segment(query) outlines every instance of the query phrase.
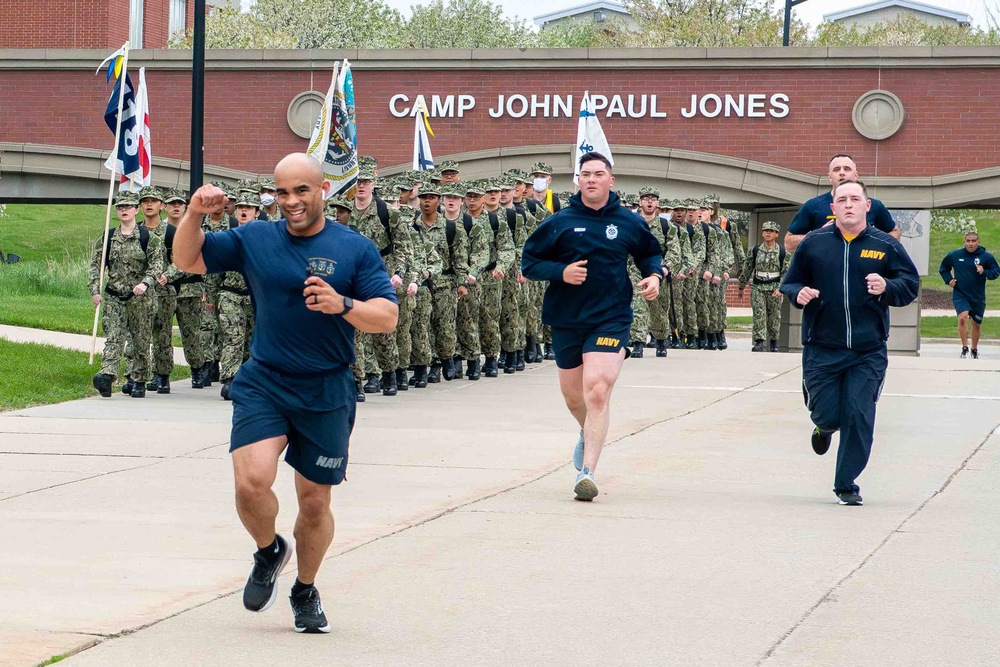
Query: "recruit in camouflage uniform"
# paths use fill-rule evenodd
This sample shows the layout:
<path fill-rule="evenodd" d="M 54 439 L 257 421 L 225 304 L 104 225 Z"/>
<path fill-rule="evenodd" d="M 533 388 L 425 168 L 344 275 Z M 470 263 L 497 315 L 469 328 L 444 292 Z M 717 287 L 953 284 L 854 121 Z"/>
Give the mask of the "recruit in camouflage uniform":
<path fill-rule="evenodd" d="M 545 286 L 543 282 L 531 281 L 520 278 L 522 301 L 519 307 L 523 314 L 526 340 L 524 355 L 525 363 L 541 363 L 544 357 L 542 349 L 543 335 L 543 325 L 541 319 L 541 308 Z M 504 175 L 515 184 L 512 193 L 512 202 L 516 211 L 524 216 L 526 224 L 525 236 L 529 238 L 544 218 L 549 215 L 547 209 L 532 198 L 525 198 L 524 194 L 527 187 L 528 178 L 524 171 L 517 169 L 510 169 Z M 519 272 L 520 267 L 515 265 L 514 270 Z"/>
<path fill-rule="evenodd" d="M 786 255 L 777 240 L 780 228 L 776 222 L 766 220 L 762 227 L 763 242 L 747 253 L 739 277 L 739 287 L 741 294 L 747 284 L 751 284 L 751 301 L 753 316 L 753 324 L 752 335 L 753 343 L 752 352 L 764 352 L 765 340 L 770 342 L 770 352 L 777 352 L 781 317 L 782 296 L 778 288 L 786 273 L 791 255 Z"/>
<path fill-rule="evenodd" d="M 674 275 L 681 272 L 681 249 L 678 229 L 665 218 L 661 218 L 659 211 L 659 189 L 647 186 L 639 189 L 639 214 L 647 224 L 660 244 L 663 252 L 662 264 L 670 273 L 667 283 L 672 284 Z M 666 357 L 671 330 L 671 291 L 664 286 L 657 298 L 649 302 L 650 324 L 650 333 L 654 339 L 657 357 Z M 645 211 L 649 206 L 650 212 Z"/>
<path fill-rule="evenodd" d="M 254 321 L 248 287 L 242 274 L 235 271 L 221 273 L 218 285 L 218 314 L 223 338 L 220 361 L 220 379 L 222 383 L 220 395 L 226 400 L 230 400 L 229 394 L 230 386 L 243 362 L 249 358 L 249 351 Z M 254 189 L 248 190 L 239 190 L 236 199 L 236 212 L 239 226 L 257 219 L 260 209 L 260 200 Z"/>
<path fill-rule="evenodd" d="M 501 287 L 500 317 L 499 322 L 501 357 L 498 362 L 506 374 L 524 370 L 525 325 L 524 301 L 522 297 L 523 284 L 519 279 L 519 270 L 523 248 L 527 238 L 525 218 L 514 209 L 509 210 L 499 202 L 502 192 L 514 189 L 514 182 L 507 177 L 490 180 L 486 186 L 487 192 L 485 206 L 496 218 L 499 232 L 505 229 L 511 236 L 514 254 L 514 261 L 510 270 L 505 272 Z"/>
<path fill-rule="evenodd" d="M 442 272 L 442 260 L 437 248 L 429 235 L 425 234 L 418 212 L 409 207 L 400 206 L 400 210 L 405 219 L 413 221 L 410 227 L 414 258 L 414 270 L 417 276 L 418 287 L 408 329 L 403 334 L 409 341 L 399 344 L 400 356 L 400 364 L 413 365 L 415 375 L 407 381 L 409 385 L 419 389 L 427 386 L 427 369 L 433 359 L 429 333 L 432 309 L 432 299 L 431 286 Z M 406 381 L 405 369 L 402 376 L 397 378 L 397 385 L 401 380 Z"/>
<path fill-rule="evenodd" d="M 678 348 L 685 347 L 687 336 L 687 321 L 685 298 L 685 286 L 693 281 L 694 265 L 690 238 L 684 221 L 686 213 L 681 200 L 669 200 L 671 227 L 676 229 L 680 252 L 680 258 L 679 267 L 669 283 L 671 298 L 671 316 L 676 333 L 671 338 L 671 348 Z"/>
<path fill-rule="evenodd" d="M 193 274 L 181 271 L 171 262 L 166 269 L 167 281 L 176 289 L 176 316 L 180 332 L 185 358 L 191 371 L 191 387 L 197 389 L 203 388 L 202 369 L 205 363 L 201 339 L 201 320 L 204 309 L 203 301 L 204 295 L 202 284 L 203 277 L 199 274 Z M 164 203 L 168 205 L 175 203 L 186 203 L 186 196 L 181 190 L 173 189 L 164 193 Z"/>
<path fill-rule="evenodd" d="M 712 219 L 717 221 L 722 229 L 728 234 L 734 258 L 733 265 L 727 269 L 731 277 L 736 276 L 742 268 L 746 255 L 737 226 L 720 213 L 720 198 L 714 194 L 710 194 L 707 198 L 713 207 Z M 728 327 L 728 309 L 724 296 L 720 303 L 721 315 L 721 329 L 719 333 L 719 349 L 727 349 L 728 345 L 725 335 L 725 331 Z"/>
<path fill-rule="evenodd" d="M 106 282 L 103 290 L 103 324 L 106 340 L 102 356 L 100 372 L 93 377 L 94 387 L 105 397 L 110 397 L 112 385 L 119 375 L 119 365 L 124 354 L 128 370 L 128 380 L 123 386 L 123 392 L 137 398 L 145 397 L 145 384 L 149 377 L 149 356 L 152 316 L 155 305 L 154 283 L 163 272 L 164 253 L 161 238 L 149 233 L 146 248 L 142 248 L 140 229 L 137 224 L 127 236 L 123 236 L 120 227 L 109 229 L 109 238 L 106 243 L 103 237 L 96 240 L 89 268 L 89 290 L 92 297 L 102 294 L 100 282 L 101 265 L 105 263 L 105 248 L 107 249 Z M 126 227 L 134 225 L 139 200 L 135 193 L 123 192 L 116 195 L 115 204 L 130 222 Z M 143 294 L 137 296 L 134 292 L 141 282 L 146 288 Z"/>
<path fill-rule="evenodd" d="M 704 342 L 699 335 L 698 302 L 699 284 L 703 282 L 703 267 L 706 257 L 706 239 L 699 224 L 696 228 L 697 218 L 697 206 L 692 199 L 681 200 L 680 210 L 684 212 L 684 225 L 688 233 L 691 249 L 692 266 L 691 279 L 684 282 L 683 290 L 685 327 L 687 327 L 685 349 L 704 348 Z"/>
<path fill-rule="evenodd" d="M 725 308 L 725 292 L 734 260 L 732 246 L 727 232 L 717 223 L 711 223 L 712 203 L 706 198 L 702 203 L 699 211 L 703 224 L 707 224 L 714 235 L 716 259 L 713 275 L 708 288 L 708 349 L 715 350 L 726 349 L 721 345 L 722 339 L 723 315 Z"/>
<path fill-rule="evenodd" d="M 222 335 L 218 318 L 218 287 L 222 274 L 209 274 L 203 277 L 203 287 L 205 294 L 204 307 L 201 320 L 200 333 L 205 364 L 201 375 L 204 386 L 209 387 L 220 378 L 220 370 L 219 361 L 221 357 Z M 235 218 L 231 219 L 225 208 L 219 211 L 203 217 L 202 228 L 205 233 L 213 233 L 229 229 L 235 225 Z M 220 181 L 211 183 L 224 191 L 229 203 L 235 204 L 236 194 L 232 187 Z"/>
<path fill-rule="evenodd" d="M 260 218 L 272 222 L 282 219 L 282 213 L 277 204 L 277 195 L 276 184 L 273 178 L 266 178 L 261 180 L 259 187 L 259 192 L 261 199 L 261 207 Z"/>
<path fill-rule="evenodd" d="M 152 359 L 152 379 L 146 386 L 147 390 L 163 394 L 170 394 L 169 376 L 173 369 L 172 325 L 176 304 L 176 289 L 168 282 L 162 285 L 160 280 L 166 278 L 158 275 L 153 287 L 155 295 L 151 325 Z M 163 221 L 160 216 L 164 204 L 163 195 L 158 188 L 151 186 L 141 188 L 139 195 L 141 223 L 151 235 L 157 235 L 164 247 L 164 273 L 172 262 L 171 248 L 167 247 L 167 230 L 173 226 Z"/>
<path fill-rule="evenodd" d="M 467 248 L 468 275 L 474 279 L 473 283 L 465 282 L 468 293 L 457 302 L 456 319 L 457 345 L 454 360 L 456 376 L 460 377 L 462 373 L 462 360 L 467 361 L 467 377 L 471 380 L 478 380 L 481 374 L 479 363 L 481 352 L 481 333 L 480 329 L 482 285 L 487 279 L 492 252 L 491 248 L 495 242 L 487 215 L 481 208 L 483 191 L 479 184 L 470 182 L 457 189 L 453 186 L 449 190 L 449 195 L 454 196 L 463 188 L 468 213 L 473 222 L 466 230 L 468 235 Z M 442 192 L 435 186 L 423 185 L 420 192 Z"/>

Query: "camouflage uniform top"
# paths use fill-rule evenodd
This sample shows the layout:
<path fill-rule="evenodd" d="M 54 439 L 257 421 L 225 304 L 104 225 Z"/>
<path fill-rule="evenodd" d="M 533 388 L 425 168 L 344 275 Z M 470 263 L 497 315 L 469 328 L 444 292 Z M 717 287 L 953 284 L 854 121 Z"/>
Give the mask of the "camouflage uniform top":
<path fill-rule="evenodd" d="M 733 261 L 737 271 L 741 269 L 745 260 L 746 254 L 736 225 L 727 219 L 726 227 L 723 229 L 728 235 L 734 259 Z M 731 273 L 736 273 L 730 266 Z"/>
<path fill-rule="evenodd" d="M 729 235 L 718 223 L 709 225 L 716 231 L 716 254 L 717 252 L 716 270 L 712 274 L 721 276 L 724 273 L 730 273 L 732 278 L 734 262 L 734 254 Z"/>
<path fill-rule="evenodd" d="M 271 214 L 266 211 L 262 205 L 261 212 L 265 217 L 267 221 L 272 222 L 277 222 L 283 218 L 282 213 L 280 207 L 276 207 L 274 214 Z"/>
<path fill-rule="evenodd" d="M 467 234 L 467 259 L 468 273 L 478 280 L 492 259 L 493 254 L 491 240 L 492 232 L 485 209 L 478 217 L 473 218 L 473 226 Z M 464 225 L 460 219 L 455 222 L 464 229 Z M 443 213 L 439 213 L 439 217 L 444 217 Z"/>
<path fill-rule="evenodd" d="M 519 256 L 512 233 L 506 219 L 506 215 L 501 207 L 496 212 L 498 225 L 496 234 L 494 236 L 488 213 L 484 208 L 479 217 L 475 219 L 476 225 L 482 229 L 483 237 L 487 240 L 488 252 L 487 265 L 491 264 L 508 275 L 515 266 L 515 259 Z"/>
<path fill-rule="evenodd" d="M 680 247 L 682 272 L 688 273 L 695 268 L 691 239 L 688 233 L 686 224 L 682 223 L 679 224 L 672 222 L 672 226 L 676 228 L 678 232 L 678 236 Z"/>
<path fill-rule="evenodd" d="M 527 224 L 525 216 L 513 209 L 515 214 L 515 227 L 513 231 L 512 238 L 514 253 L 514 261 L 512 268 L 516 270 L 520 269 L 523 248 L 528 237 Z M 497 216 L 502 232 L 504 227 L 510 232 L 506 217 L 506 208 L 501 204 L 494 212 Z M 509 274 L 510 270 L 505 270 L 505 273 Z"/>
<path fill-rule="evenodd" d="M 667 222 L 655 212 L 653 222 L 649 224 L 654 235 L 660 243 L 663 251 L 663 257 L 662 264 L 664 268 L 669 270 L 672 275 L 676 275 L 683 270 L 682 261 L 682 253 L 679 230 L 676 226 Z M 666 227 L 666 236 L 662 231 Z"/>
<path fill-rule="evenodd" d="M 120 295 L 130 295 L 135 286 L 141 282 L 146 284 L 148 289 L 154 285 L 157 278 L 163 273 L 164 261 L 164 250 L 162 241 L 159 236 L 150 233 L 146 251 L 141 248 L 139 224 L 128 236 L 122 236 L 119 228 L 109 229 L 110 239 L 108 250 L 109 261 L 105 273 L 106 280 L 105 290 Z M 102 263 L 104 262 L 103 237 L 95 241 L 89 268 L 89 280 L 88 287 L 91 295 L 100 294 L 99 282 Z"/>
<path fill-rule="evenodd" d="M 223 231 L 230 229 L 229 215 L 224 215 L 220 221 L 213 221 L 209 215 L 205 215 L 202 220 L 202 230 L 206 233 L 213 233 Z M 215 274 L 206 274 L 203 279 L 203 286 L 206 292 L 213 292 L 217 291 L 223 280 L 223 274 L 217 273 Z"/>
<path fill-rule="evenodd" d="M 176 287 L 169 282 L 170 275 L 170 268 L 174 265 L 167 259 L 166 234 L 169 222 L 162 221 L 154 228 L 147 228 L 151 236 L 154 235 L 158 236 L 163 244 L 163 252 L 164 256 L 163 265 L 163 274 L 168 276 L 168 284 L 161 286 L 158 281 L 154 285 L 155 290 L 158 295 L 176 295 Z M 159 275 L 155 276 L 158 280 Z"/>
<path fill-rule="evenodd" d="M 641 218 L 642 222 L 658 241 L 662 250 L 664 259 L 662 263 L 662 267 L 672 269 L 678 262 L 680 252 L 679 247 L 676 242 L 676 235 L 672 235 L 673 243 L 669 244 L 664 236 L 663 229 L 659 222 L 658 218 L 654 217 L 653 223 L 647 222 L 642 215 L 637 213 L 636 215 Z M 633 258 L 630 255 L 627 262 L 628 272 L 635 286 L 642 280 L 642 276 Z"/>
<path fill-rule="evenodd" d="M 791 257 L 790 253 L 785 256 L 783 264 L 781 260 L 781 247 L 777 241 L 772 249 L 768 249 L 766 243 L 762 242 L 757 248 L 756 266 L 753 266 L 753 251 L 747 252 L 739 276 L 739 289 L 744 289 L 747 284 L 752 284 L 758 272 L 777 277 L 779 281 L 775 283 L 764 285 L 769 288 L 777 289 L 781 281 L 785 277 Z"/>
<path fill-rule="evenodd" d="M 528 215 L 531 215 L 535 220 L 535 229 L 543 221 L 552 214 L 544 205 L 544 204 L 533 199 L 532 198 L 522 197 L 521 202 L 515 201 L 515 204 L 522 206 Z M 528 201 L 535 203 L 535 211 L 532 212 Z"/>
<path fill-rule="evenodd" d="M 400 276 L 406 284 L 415 280 L 415 274 L 412 270 L 413 259 L 409 233 L 405 229 L 406 223 L 397 210 L 387 205 L 388 213 L 388 229 L 394 251 L 383 257 L 387 274 Z M 349 224 L 374 243 L 380 252 L 390 245 L 390 241 L 386 229 L 378 215 L 376 200 L 373 198 L 368 207 L 362 211 L 356 208 L 351 212 Z"/>
<path fill-rule="evenodd" d="M 446 224 L 444 215 L 438 214 L 434 224 L 428 227 L 419 217 L 414 224 L 419 226 L 425 241 L 431 244 L 441 260 L 441 270 L 435 283 L 436 288 L 464 286 L 466 282 L 465 276 L 469 275 L 468 258 L 468 238 L 463 224 L 459 220 L 455 225 L 455 234 L 452 247 L 448 246 Z"/>
<path fill-rule="evenodd" d="M 442 259 L 437 248 L 423 227 L 421 222 L 418 220 L 407 226 L 410 232 L 414 261 L 414 271 L 417 277 L 416 281 L 419 286 L 425 280 L 433 281 L 435 277 L 440 275 L 442 270 Z"/>

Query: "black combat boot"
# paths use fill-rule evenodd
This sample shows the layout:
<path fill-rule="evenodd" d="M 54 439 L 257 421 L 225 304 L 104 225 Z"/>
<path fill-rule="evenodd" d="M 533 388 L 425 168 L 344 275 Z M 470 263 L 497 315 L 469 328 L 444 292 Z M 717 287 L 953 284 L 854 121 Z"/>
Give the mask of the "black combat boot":
<path fill-rule="evenodd" d="M 204 364 L 199 371 L 200 375 L 203 385 L 203 387 L 207 388 L 212 386 L 212 366 L 214 362 L 209 361 Z"/>
<path fill-rule="evenodd" d="M 497 359 L 493 357 L 487 357 L 481 373 L 490 378 L 494 378 L 498 377 L 498 370 Z"/>
<path fill-rule="evenodd" d="M 753 345 L 751 349 L 752 352 L 764 352 L 764 347 L 765 341 L 761 339 L 755 339 Z"/>
<path fill-rule="evenodd" d="M 530 336 L 526 336 L 526 344 L 523 353 L 524 360 L 526 364 L 535 363 L 535 357 L 534 359 L 535 352 L 534 339 Z"/>
<path fill-rule="evenodd" d="M 113 383 L 115 378 L 109 374 L 98 373 L 93 376 L 93 385 L 102 397 L 111 397 Z"/>
<path fill-rule="evenodd" d="M 725 331 L 723 330 L 717 333 L 718 347 L 719 350 L 725 350 L 729 347 L 725 335 Z"/>
<path fill-rule="evenodd" d="M 363 386 L 364 393 L 376 393 L 381 390 L 381 386 L 378 375 L 373 373 L 366 374 L 366 380 Z"/>
<path fill-rule="evenodd" d="M 542 348 L 542 344 L 536 340 L 535 343 L 535 363 L 542 363 L 544 357 L 544 353 Z"/>
<path fill-rule="evenodd" d="M 680 338 L 676 333 L 672 332 L 670 335 L 670 340 L 669 347 L 672 349 L 678 349 L 682 347 L 682 342 Z"/>
<path fill-rule="evenodd" d="M 442 368 L 442 375 L 445 381 L 450 381 L 456 379 L 457 375 L 456 374 L 454 359 L 452 358 L 443 360 Z"/>
<path fill-rule="evenodd" d="M 667 339 L 656 339 L 656 357 L 667 357 L 668 353 L 668 343 Z"/>
<path fill-rule="evenodd" d="M 384 396 L 397 396 L 397 385 L 395 373 L 394 371 L 383 371 L 382 373 L 381 380 L 382 392 Z"/>
<path fill-rule="evenodd" d="M 643 358 L 644 343 L 636 341 L 632 343 L 632 348 L 631 357 L 636 358 Z"/>
<path fill-rule="evenodd" d="M 428 383 L 427 366 L 425 365 L 416 365 L 414 370 L 413 383 L 414 388 L 426 388 Z"/>
<path fill-rule="evenodd" d="M 161 374 L 154 373 L 151 380 L 145 384 L 148 391 L 155 391 L 159 388 L 161 380 Z"/>
<path fill-rule="evenodd" d="M 693 334 L 685 334 L 685 340 L 684 349 L 692 350 L 697 348 L 697 337 Z"/>
<path fill-rule="evenodd" d="M 191 389 L 204 389 L 204 382 L 200 372 L 200 368 L 191 368 Z"/>
<path fill-rule="evenodd" d="M 516 357 L 513 352 L 502 351 L 504 374 L 511 374 L 515 373 Z"/>
<path fill-rule="evenodd" d="M 651 335 L 648 340 L 645 342 L 644 346 L 645 348 L 654 349 L 657 347 L 657 339 Z"/>
<path fill-rule="evenodd" d="M 170 394 L 171 389 L 170 384 L 169 375 L 163 374 L 158 376 L 160 380 L 156 389 L 156 394 Z M 147 387 L 148 390 L 148 384 Z"/>
<path fill-rule="evenodd" d="M 366 398 L 363 387 L 361 381 L 356 381 L 356 402 L 360 403 L 365 402 Z"/>
<path fill-rule="evenodd" d="M 544 360 L 555 360 L 555 353 L 552 347 L 552 343 L 546 343 L 544 346 Z"/>
<path fill-rule="evenodd" d="M 437 362 L 431 364 L 429 375 L 428 373 L 426 380 L 429 383 L 441 383 L 441 375 L 442 365 Z"/>
<path fill-rule="evenodd" d="M 717 334 L 713 333 L 706 333 L 707 340 L 706 349 L 711 350 L 718 350 L 718 345 Z"/>
<path fill-rule="evenodd" d="M 396 383 L 398 391 L 408 391 L 410 384 L 407 375 L 407 370 L 404 368 L 395 370 Z"/>
<path fill-rule="evenodd" d="M 518 350 L 514 353 L 515 357 L 515 371 L 521 371 L 525 370 L 525 361 L 524 354 L 523 350 Z"/>
<path fill-rule="evenodd" d="M 475 381 L 479 380 L 481 376 L 480 363 L 479 358 L 467 362 L 467 371 L 466 375 L 468 380 Z"/>
<path fill-rule="evenodd" d="M 770 340 L 770 352 L 779 352 L 778 341 L 779 340 L 772 340 L 774 339 Z M 760 342 L 763 343 L 763 341 Z"/>
<path fill-rule="evenodd" d="M 222 399 L 227 401 L 231 400 L 230 395 L 230 389 L 232 381 L 232 378 L 226 378 L 221 380 L 222 386 L 220 391 L 220 395 Z"/>
<path fill-rule="evenodd" d="M 130 395 L 133 398 L 145 398 L 146 394 L 146 389 L 145 382 L 137 381 L 133 383 L 133 386 Z"/>
<path fill-rule="evenodd" d="M 216 382 L 220 381 L 220 361 L 213 361 L 211 368 L 211 381 Z"/>
<path fill-rule="evenodd" d="M 123 384 L 121 388 L 121 393 L 125 395 L 131 395 L 133 389 L 135 384 L 132 379 L 126 377 L 126 381 Z"/>
<path fill-rule="evenodd" d="M 704 330 L 699 330 L 697 336 L 697 349 L 706 349 L 708 344 L 707 337 L 707 332 Z"/>
<path fill-rule="evenodd" d="M 454 377 L 460 379 L 462 376 L 462 366 L 463 360 L 461 356 L 455 355 L 453 358 Z"/>

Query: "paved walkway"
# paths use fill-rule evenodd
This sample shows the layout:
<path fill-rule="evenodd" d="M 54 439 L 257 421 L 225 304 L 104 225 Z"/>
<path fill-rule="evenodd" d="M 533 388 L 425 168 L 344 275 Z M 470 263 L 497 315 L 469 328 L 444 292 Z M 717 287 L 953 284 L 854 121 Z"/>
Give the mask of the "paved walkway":
<path fill-rule="evenodd" d="M 38 343 L 87 352 L 91 352 L 91 336 L 16 326 L 0 324 L 0 337 L 16 342 Z M 188 366 L 181 348 L 174 348 L 174 364 Z M 96 353 L 101 354 L 106 339 L 100 336 L 97 340 Z"/>
<path fill-rule="evenodd" d="M 0 415 L 0 591 L 0 665 L 26 667 L 50 656 L 91 646 L 62 663 L 71 667 L 133 667 L 255 664 L 436 665 L 704 665 L 709 666 L 996 665 L 1000 631 L 1000 577 L 996 577 L 1000 496 L 1000 362 L 894 357 L 881 403 L 874 462 L 861 479 L 865 508 L 838 507 L 831 492 L 834 456 L 815 457 L 808 445 L 797 355 L 730 352 L 672 351 L 668 359 L 629 360 L 615 394 L 611 444 L 597 471 L 602 493 L 592 505 L 571 500 L 574 473 L 568 461 L 576 435 L 562 407 L 551 362 L 499 380 L 447 383 L 391 399 L 373 395 L 359 410 L 348 482 L 333 493 L 338 535 L 318 580 L 334 632 L 328 636 L 296 636 L 284 593 L 294 578 L 294 562 L 280 580 L 282 594 L 274 608 L 260 615 L 243 611 L 239 597 L 254 549 L 235 515 L 227 444 L 231 406 L 212 393 L 179 387 L 173 393 L 140 401 L 94 398 Z M 290 536 L 294 510 L 290 470 L 283 465 L 275 488 L 281 501 L 280 530 Z"/>

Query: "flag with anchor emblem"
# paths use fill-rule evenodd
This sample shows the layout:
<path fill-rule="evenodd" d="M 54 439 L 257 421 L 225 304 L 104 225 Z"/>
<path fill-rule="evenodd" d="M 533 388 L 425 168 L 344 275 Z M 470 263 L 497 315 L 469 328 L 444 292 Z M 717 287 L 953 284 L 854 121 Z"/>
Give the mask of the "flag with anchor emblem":
<path fill-rule="evenodd" d="M 613 166 L 614 162 L 610 147 L 599 120 L 594 111 L 589 95 L 589 91 L 585 91 L 581 103 L 579 115 L 577 139 L 573 157 L 574 171 L 574 184 L 579 184 L 580 166 L 579 161 L 582 156 L 589 152 L 596 152 L 606 156 Z"/>

